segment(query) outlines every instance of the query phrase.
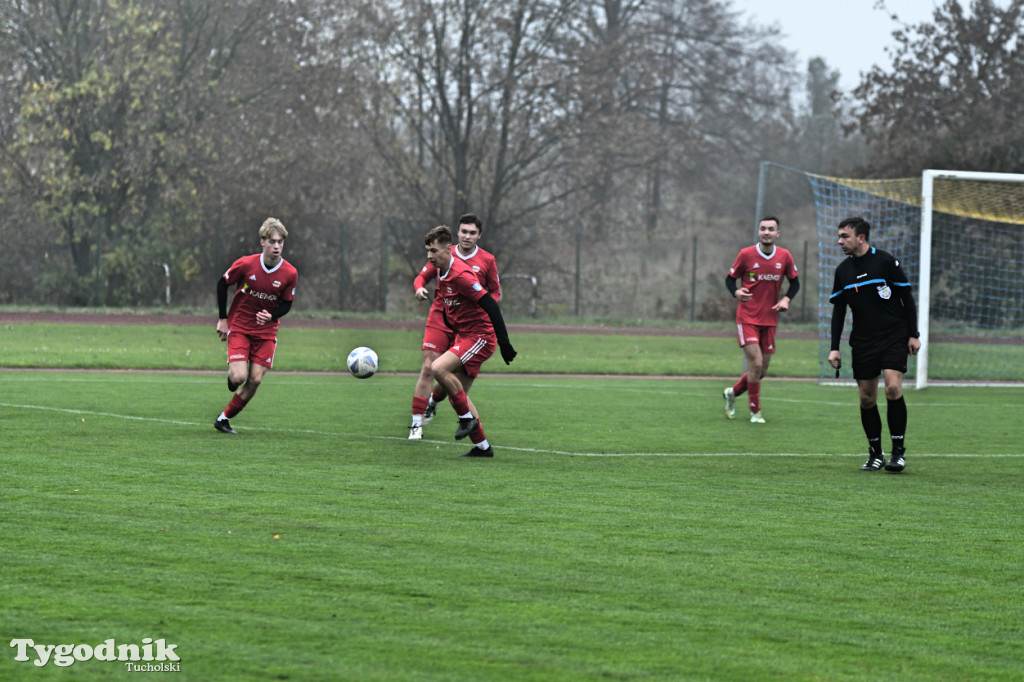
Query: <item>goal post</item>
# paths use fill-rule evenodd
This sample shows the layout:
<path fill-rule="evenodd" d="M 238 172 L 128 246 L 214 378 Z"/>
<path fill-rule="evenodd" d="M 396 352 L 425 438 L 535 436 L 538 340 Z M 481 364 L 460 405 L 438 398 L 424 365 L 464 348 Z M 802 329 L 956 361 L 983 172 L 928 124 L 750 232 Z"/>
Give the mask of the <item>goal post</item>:
<path fill-rule="evenodd" d="M 826 361 L 830 343 L 832 277 L 843 256 L 836 243 L 836 228 L 842 219 L 860 214 L 872 224 L 872 244 L 899 257 L 914 287 L 922 345 L 921 353 L 909 360 L 907 376 L 918 389 L 938 383 L 968 383 L 984 385 L 1024 382 L 1024 254 L 1024 174 L 1010 174 L 926 169 L 919 178 L 867 179 L 838 178 L 805 173 L 814 197 L 818 236 L 818 320 L 820 347 L 820 382 L 835 378 Z M 843 326 L 847 336 L 852 323 Z"/>
<path fill-rule="evenodd" d="M 922 202 L 921 217 L 920 262 L 921 275 L 919 286 L 918 315 L 922 346 L 917 362 L 916 388 L 920 389 L 928 386 L 929 370 L 931 291 L 933 214 L 935 206 L 934 192 L 936 180 L 964 181 L 994 183 L 1016 183 L 1024 188 L 1024 174 L 960 171 L 948 171 L 928 169 L 922 172 Z M 988 213 L 991 218 L 1017 221 L 1018 226 L 1024 222 L 1024 212 L 1013 215 L 1001 215 L 997 206 L 980 206 L 972 213 L 979 214 Z M 1024 236 L 1024 226 L 1015 239 L 1019 242 Z M 1024 263 L 1019 263 L 1020 267 L 1024 267 Z"/>

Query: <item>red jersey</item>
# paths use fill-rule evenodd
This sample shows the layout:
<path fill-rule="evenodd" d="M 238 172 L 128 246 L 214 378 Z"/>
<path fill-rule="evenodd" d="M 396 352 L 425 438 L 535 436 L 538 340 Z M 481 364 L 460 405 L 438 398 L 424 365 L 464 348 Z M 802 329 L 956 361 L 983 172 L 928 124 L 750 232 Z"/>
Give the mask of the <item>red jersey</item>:
<path fill-rule="evenodd" d="M 272 312 L 279 306 L 281 301 L 290 301 L 294 299 L 297 282 L 297 270 L 283 258 L 273 269 L 266 269 L 262 259 L 262 252 L 237 259 L 223 276 L 228 285 L 238 284 L 228 312 L 228 324 L 231 331 L 238 332 L 258 338 L 275 338 L 280 321 L 276 320 L 264 325 L 257 325 L 256 314 L 261 310 Z"/>
<path fill-rule="evenodd" d="M 493 255 L 477 246 L 469 256 L 463 256 L 454 243 L 451 247 L 452 254 L 466 263 L 476 274 L 480 282 L 496 301 L 500 301 L 501 294 L 499 277 L 495 259 Z M 428 261 L 414 279 L 414 291 L 422 287 L 426 288 L 427 284 L 437 276 L 437 269 Z M 434 305 L 440 307 L 437 296 L 435 296 Z"/>
<path fill-rule="evenodd" d="M 494 335 L 494 330 L 488 314 L 477 303 L 487 292 L 477 278 L 476 274 L 467 263 L 460 259 L 452 257 L 448 271 L 438 276 L 437 295 L 434 300 L 440 297 L 446 321 L 449 327 L 460 335 Z"/>
<path fill-rule="evenodd" d="M 771 309 L 779 300 L 783 277 L 792 281 L 798 274 L 794 259 L 789 251 L 783 248 L 776 246 L 770 256 L 764 254 L 758 244 L 741 250 L 729 271 L 729 275 L 737 280 L 737 287 L 746 287 L 753 297 L 747 302 L 740 301 L 737 307 L 736 323 L 763 326 L 778 326 L 778 312 Z"/>

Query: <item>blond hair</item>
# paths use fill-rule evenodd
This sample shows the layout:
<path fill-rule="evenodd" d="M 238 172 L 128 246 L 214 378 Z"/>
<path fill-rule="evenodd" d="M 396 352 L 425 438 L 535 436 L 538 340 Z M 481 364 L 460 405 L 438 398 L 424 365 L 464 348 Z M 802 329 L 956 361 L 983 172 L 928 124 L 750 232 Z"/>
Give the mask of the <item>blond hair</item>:
<path fill-rule="evenodd" d="M 261 239 L 266 239 L 270 238 L 271 234 L 275 232 L 279 233 L 285 240 L 288 236 L 288 231 L 280 220 L 269 216 L 262 224 L 259 231 L 259 235 Z"/>

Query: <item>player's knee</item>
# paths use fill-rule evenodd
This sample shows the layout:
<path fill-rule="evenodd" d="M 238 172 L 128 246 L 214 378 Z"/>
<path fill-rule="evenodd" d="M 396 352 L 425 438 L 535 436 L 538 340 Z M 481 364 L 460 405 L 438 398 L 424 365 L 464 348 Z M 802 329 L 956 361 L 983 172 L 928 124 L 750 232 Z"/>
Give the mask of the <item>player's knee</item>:
<path fill-rule="evenodd" d="M 885 390 L 886 399 L 892 401 L 897 400 L 902 396 L 902 391 L 901 386 L 897 385 L 886 385 Z"/>
<path fill-rule="evenodd" d="M 440 382 L 444 382 L 449 377 L 454 376 L 454 372 L 442 362 L 440 358 L 435 361 L 431 367 L 431 373 L 434 379 Z"/>

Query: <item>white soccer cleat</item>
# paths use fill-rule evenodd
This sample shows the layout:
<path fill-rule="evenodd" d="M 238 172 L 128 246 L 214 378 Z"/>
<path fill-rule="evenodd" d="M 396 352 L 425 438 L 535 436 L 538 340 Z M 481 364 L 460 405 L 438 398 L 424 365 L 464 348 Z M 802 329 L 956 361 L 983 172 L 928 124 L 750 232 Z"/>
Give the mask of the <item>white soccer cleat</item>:
<path fill-rule="evenodd" d="M 425 426 L 429 424 L 435 417 L 437 405 L 428 403 L 428 404 L 422 416 L 422 425 Z"/>
<path fill-rule="evenodd" d="M 750 423 L 761 424 L 766 423 L 765 419 L 761 415 L 760 411 L 751 413 Z"/>
<path fill-rule="evenodd" d="M 422 440 L 423 436 L 423 431 L 421 426 L 414 425 L 409 427 L 410 431 L 408 438 L 410 440 Z"/>
<path fill-rule="evenodd" d="M 731 420 L 735 418 L 735 396 L 732 387 L 724 389 L 723 394 L 725 401 L 725 414 L 727 419 Z"/>

